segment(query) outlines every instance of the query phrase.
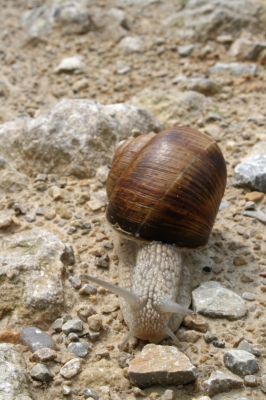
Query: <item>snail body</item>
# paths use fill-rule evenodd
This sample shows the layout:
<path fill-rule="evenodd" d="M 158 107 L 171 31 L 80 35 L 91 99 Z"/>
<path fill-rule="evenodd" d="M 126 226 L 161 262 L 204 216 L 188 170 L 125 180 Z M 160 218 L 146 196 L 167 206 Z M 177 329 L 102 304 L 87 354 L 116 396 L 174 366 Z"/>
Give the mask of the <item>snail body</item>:
<path fill-rule="evenodd" d="M 167 336 L 171 337 L 174 341 L 178 341 L 174 333 L 178 328 L 185 313 L 190 313 L 192 264 L 187 250 L 199 249 L 206 246 L 216 217 L 226 184 L 226 166 L 221 152 L 215 141 L 198 131 L 187 127 L 175 127 L 156 134 L 142 135 L 134 139 L 130 138 L 117 149 L 107 181 L 107 193 L 109 201 L 106 213 L 107 220 L 114 230 L 114 242 L 119 261 L 119 287 L 87 275 L 88 279 L 120 295 L 122 313 L 130 331 L 120 347 L 123 347 L 131 336 L 157 343 Z"/>

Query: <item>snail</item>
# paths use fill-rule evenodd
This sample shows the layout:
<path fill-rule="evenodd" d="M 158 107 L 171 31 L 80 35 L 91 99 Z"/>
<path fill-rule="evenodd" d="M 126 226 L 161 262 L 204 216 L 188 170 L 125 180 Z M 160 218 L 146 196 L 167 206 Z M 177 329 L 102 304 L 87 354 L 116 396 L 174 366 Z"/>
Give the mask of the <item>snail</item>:
<path fill-rule="evenodd" d="M 226 185 L 226 165 L 222 154 L 216 142 L 206 135 L 194 129 L 183 126 L 177 126 L 155 134 L 151 133 L 128 139 L 117 148 L 108 177 L 106 187 L 109 201 L 106 212 L 106 217 L 114 232 L 114 244 L 119 260 L 119 287 L 88 275 L 82 277 L 102 286 L 120 296 L 122 313 L 125 321 L 129 328 L 129 332 L 119 348 L 123 348 L 132 336 L 157 344 L 169 335 L 177 344 L 178 340 L 174 333 L 182 322 L 184 314 L 193 313 L 189 308 L 191 301 L 191 289 L 192 263 L 188 251 L 206 247 Z"/>

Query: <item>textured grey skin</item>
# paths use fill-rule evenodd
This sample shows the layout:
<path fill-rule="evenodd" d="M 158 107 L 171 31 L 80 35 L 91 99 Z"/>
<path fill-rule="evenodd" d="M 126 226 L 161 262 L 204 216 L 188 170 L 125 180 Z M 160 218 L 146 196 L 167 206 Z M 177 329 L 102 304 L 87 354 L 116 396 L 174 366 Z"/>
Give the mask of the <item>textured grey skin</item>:
<path fill-rule="evenodd" d="M 136 309 L 121 298 L 120 303 L 125 322 L 130 328 L 131 334 L 141 339 L 148 340 L 154 343 L 158 343 L 169 334 L 165 331 L 165 327 L 169 327 L 173 333 L 177 330 L 183 319 L 184 313 L 160 312 L 158 305 L 165 301 L 170 300 L 187 309 L 191 302 L 191 287 L 192 265 L 189 254 L 185 252 L 181 252 L 173 246 L 156 242 L 148 244 L 142 244 L 125 238 L 114 231 L 114 241 L 115 247 L 119 260 L 119 285 L 124 288 L 137 295 L 142 306 L 137 305 Z"/>

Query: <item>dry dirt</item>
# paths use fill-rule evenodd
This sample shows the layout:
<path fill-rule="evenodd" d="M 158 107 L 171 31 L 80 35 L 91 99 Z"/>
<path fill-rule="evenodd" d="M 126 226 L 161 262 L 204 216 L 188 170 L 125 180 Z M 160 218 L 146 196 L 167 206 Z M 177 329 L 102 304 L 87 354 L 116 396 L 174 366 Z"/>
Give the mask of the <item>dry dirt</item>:
<path fill-rule="evenodd" d="M 44 104 L 63 98 L 89 98 L 105 104 L 128 102 L 143 89 L 166 91 L 176 89 L 172 79 L 178 74 L 207 76 L 209 67 L 219 60 L 223 62 L 234 61 L 225 45 L 215 42 L 208 43 L 211 49 L 205 56 L 192 55 L 188 58 L 180 58 L 175 47 L 183 43 L 177 38 L 166 35 L 161 42 L 160 20 L 172 13 L 178 7 L 168 2 L 166 7 L 163 3 L 141 9 L 135 6 L 124 10 L 129 21 L 131 32 L 143 36 L 148 50 L 142 54 L 122 55 L 114 42 L 103 39 L 100 33 L 90 32 L 85 35 L 62 36 L 57 30 L 42 36 L 38 42 L 27 41 L 25 32 L 19 25 L 20 16 L 26 10 L 45 1 L 1 0 L 0 5 L 0 81 L 4 82 L 7 91 L 0 99 L 0 123 L 6 122 L 18 116 L 31 115 Z M 260 274 L 266 272 L 266 237 L 265 224 L 242 215 L 246 194 L 249 190 L 236 188 L 231 185 L 234 166 L 243 159 L 258 140 L 266 140 L 265 127 L 253 121 L 247 122 L 247 116 L 266 117 L 265 94 L 266 74 L 263 62 L 258 67 L 258 72 L 252 77 L 246 76 L 236 77 L 229 74 L 215 77 L 215 81 L 223 86 L 222 92 L 212 97 L 215 107 L 212 111 L 222 116 L 225 123 L 221 128 L 218 121 L 207 122 L 200 116 L 187 116 L 185 121 L 175 121 L 204 130 L 213 129 L 213 124 L 219 127 L 219 144 L 226 160 L 228 171 L 228 183 L 223 201 L 228 201 L 232 205 L 219 212 L 208 247 L 201 255 L 202 265 L 198 265 L 194 286 L 204 281 L 215 280 L 241 296 L 245 292 L 252 292 L 256 297 L 256 302 L 247 302 L 249 310 L 247 317 L 237 321 L 206 319 L 210 331 L 218 334 L 219 340 L 225 341 L 227 348 L 232 348 L 243 336 L 262 350 L 259 376 L 266 372 L 265 337 L 266 333 L 265 310 L 266 305 L 265 290 Z M 82 212 L 87 221 L 92 223 L 93 229 L 87 236 L 76 233 L 70 236 L 66 233 L 72 223 L 59 227 L 59 216 L 49 220 L 39 215 L 34 223 L 27 223 L 22 217 L 15 231 L 37 226 L 55 233 L 62 241 L 71 243 L 75 251 L 77 263 L 67 271 L 76 275 L 87 270 L 93 275 L 99 275 L 99 269 L 94 265 L 95 255 L 110 254 L 110 269 L 101 272 L 101 279 L 117 282 L 117 258 L 113 250 L 108 250 L 104 245 L 112 242 L 112 235 L 105 223 L 104 207 L 96 211 L 86 210 L 74 200 L 85 190 L 92 198 L 105 188 L 99 180 L 78 180 L 71 178 L 49 176 L 48 187 L 56 181 L 67 194 L 69 207 L 72 215 Z M 99 341 L 94 343 L 86 362 L 91 363 L 99 359 L 98 350 L 108 349 L 111 365 L 117 366 L 118 344 L 128 331 L 120 311 L 116 307 L 117 297 L 101 289 L 97 295 L 85 299 L 76 292 L 76 303 L 68 311 L 74 318 L 81 302 L 90 302 L 99 312 L 108 305 L 113 305 L 114 311 L 103 315 L 103 329 Z M 220 369 L 226 372 L 222 359 L 221 349 L 207 345 L 202 337 L 195 343 L 182 341 L 182 349 L 199 369 L 200 375 L 198 383 L 182 388 L 171 387 L 178 399 L 191 399 L 203 395 L 202 384 L 213 370 Z M 28 205 L 32 210 L 39 206 L 52 213 L 64 203 L 52 200 L 48 190 L 44 192 L 38 191 L 32 178 L 29 187 L 18 194 L 3 196 L 0 201 L 4 206 L 13 201 Z M 63 58 L 78 54 L 85 57 L 87 68 L 80 74 L 54 74 L 53 70 Z M 36 399 L 62 398 L 60 385 L 49 384 L 38 387 L 32 388 Z M 250 399 L 261 399 L 263 395 L 259 388 L 246 388 L 227 394 L 217 395 L 215 399 L 246 397 Z M 129 388 L 127 394 L 115 383 L 112 388 L 113 398 L 135 399 L 134 389 Z M 155 387 L 145 390 L 145 398 L 160 398 L 167 388 Z M 132 69 L 126 75 L 117 75 L 117 60 L 128 62 Z M 94 2 L 91 10 L 109 8 L 116 3 L 111 0 Z M 135 355 L 146 343 L 133 340 L 127 350 Z M 87 79 L 88 86 L 76 92 L 75 83 L 81 79 Z M 207 273 L 202 271 L 204 258 L 216 272 Z M 72 384 L 73 393 L 82 386 L 79 377 L 74 377 Z M 241 266 L 234 265 L 235 255 L 242 255 L 246 263 Z M 258 204 L 261 209 L 265 209 L 266 197 Z M 92 387 L 97 390 L 105 382 L 96 382 Z M 74 394 L 73 399 L 80 398 Z"/>

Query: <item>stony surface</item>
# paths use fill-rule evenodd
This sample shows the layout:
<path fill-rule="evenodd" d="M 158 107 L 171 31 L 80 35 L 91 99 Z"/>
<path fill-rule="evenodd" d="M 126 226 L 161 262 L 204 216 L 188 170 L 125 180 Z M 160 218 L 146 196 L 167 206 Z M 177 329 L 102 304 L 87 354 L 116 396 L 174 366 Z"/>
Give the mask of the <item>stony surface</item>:
<path fill-rule="evenodd" d="M 9 380 L 4 365 L 3 382 L 9 382 L 11 400 L 51 399 L 94 397 L 82 390 L 95 390 L 102 400 L 171 399 L 193 400 L 206 398 L 204 383 L 214 371 L 229 372 L 223 362 L 223 354 L 230 349 L 248 350 L 255 353 L 260 369 L 239 388 L 232 389 L 231 393 L 217 392 L 217 400 L 242 399 L 261 400 L 266 392 L 265 365 L 266 221 L 265 197 L 254 192 L 253 186 L 235 185 L 235 169 L 248 159 L 266 154 L 265 64 L 266 60 L 265 3 L 261 0 L 248 1 L 236 0 L 191 0 L 187 1 L 155 0 L 10 0 L 0 2 L 0 125 L 0 228 L 0 284 L 1 288 L 0 343 L 12 342 L 25 360 L 24 366 L 17 361 Z M 79 280 L 80 273 L 90 273 L 117 285 L 118 279 L 117 258 L 113 246 L 113 236 L 106 222 L 104 213 L 107 201 L 105 185 L 114 146 L 118 140 L 152 130 L 157 131 L 166 126 L 177 124 L 189 125 L 202 131 L 218 142 L 226 160 L 228 175 L 227 187 L 207 248 L 193 253 L 194 273 L 193 290 L 205 282 L 216 282 L 245 300 L 246 313 L 242 316 L 234 310 L 235 319 L 231 320 L 226 316 L 189 315 L 176 333 L 181 339 L 178 349 L 189 358 L 199 373 L 197 380 L 184 385 L 165 387 L 159 384 L 142 390 L 129 384 L 128 361 L 139 355 L 146 342 L 133 338 L 121 354 L 117 347 L 128 331 L 121 314 L 117 297 L 101 287 L 88 291 Z M 38 356 L 18 343 L 19 331 L 33 325 L 47 332 L 57 344 L 52 354 Z M 66 350 L 71 343 L 90 343 L 89 355 L 81 359 L 83 370 L 72 378 L 60 376 L 60 368 L 77 356 Z M 46 383 L 25 379 L 36 363 L 43 363 L 54 376 L 54 380 Z M 61 327 L 68 321 L 79 317 L 83 323 L 83 332 L 64 334 Z M 55 71 L 62 61 L 73 58 L 80 63 L 77 67 Z M 263 184 L 265 180 L 261 168 L 253 180 Z M 173 345 L 170 338 L 163 340 L 162 345 Z M 221 287 L 212 293 L 215 301 Z M 28 239 L 37 245 L 27 247 Z M 92 331 L 93 324 L 99 327 L 99 331 Z"/>
<path fill-rule="evenodd" d="M 142 352 L 131 361 L 129 363 L 129 369 L 128 371 L 131 381 L 138 386 L 144 388 L 158 384 L 167 385 L 177 385 L 184 384 L 196 380 L 198 373 L 196 367 L 192 365 L 188 358 L 183 354 L 173 347 L 148 344 L 143 348 Z"/>
<path fill-rule="evenodd" d="M 29 400 L 31 399 L 30 394 L 28 390 L 28 384 L 29 382 L 26 368 L 27 368 L 22 352 L 17 349 L 15 345 L 9 344 L 0 344 L 0 398 L 8 400 L 22 399 Z"/>

